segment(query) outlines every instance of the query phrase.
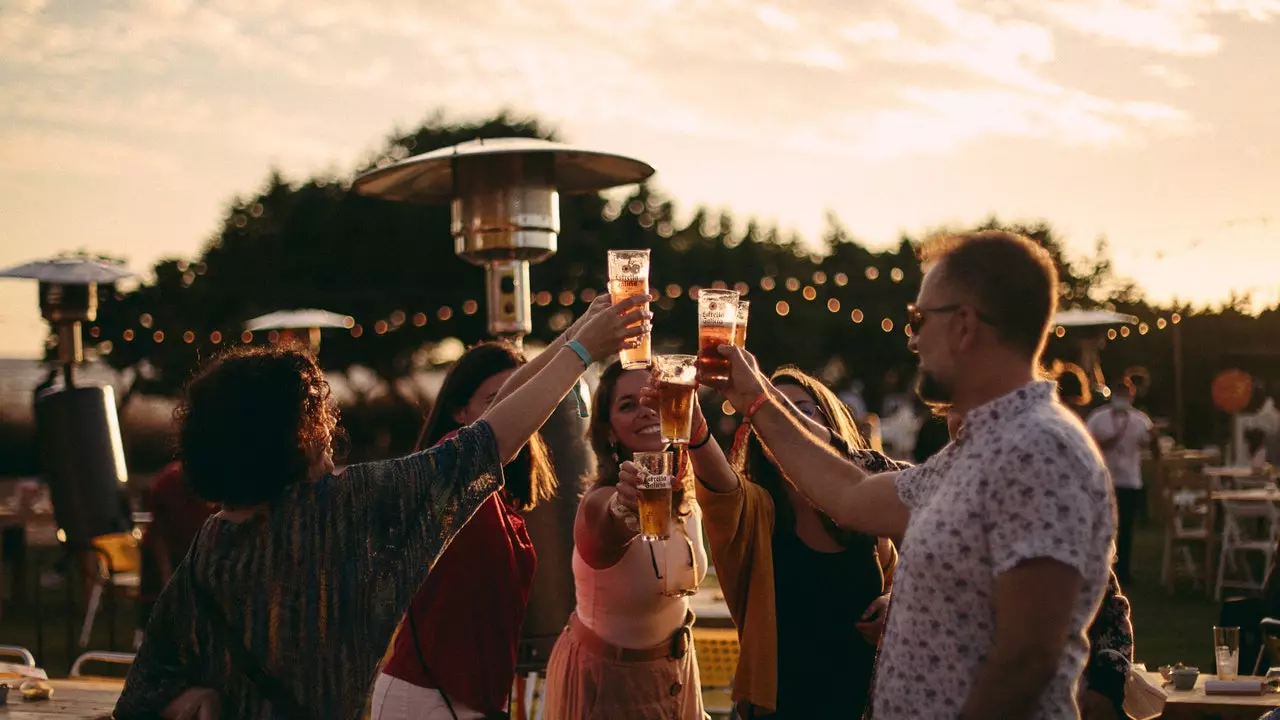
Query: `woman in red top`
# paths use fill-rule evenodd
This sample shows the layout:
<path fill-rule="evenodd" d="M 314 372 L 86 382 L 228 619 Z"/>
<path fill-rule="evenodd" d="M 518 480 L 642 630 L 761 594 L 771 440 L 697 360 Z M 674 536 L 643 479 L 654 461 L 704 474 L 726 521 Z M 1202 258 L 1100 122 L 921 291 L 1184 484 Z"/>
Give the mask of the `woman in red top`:
<path fill-rule="evenodd" d="M 554 494 L 556 483 L 546 446 L 537 434 L 505 469 L 506 488 L 486 500 L 445 551 L 414 598 L 373 691 L 372 720 L 399 718 L 463 720 L 505 716 L 515 671 L 517 647 L 537 560 L 521 514 Z M 448 373 L 419 440 L 419 448 L 432 447 L 481 416 L 518 368 L 535 369 L 514 346 L 506 342 L 485 342 L 468 350 Z M 562 337 L 543 356 L 554 356 Z"/>

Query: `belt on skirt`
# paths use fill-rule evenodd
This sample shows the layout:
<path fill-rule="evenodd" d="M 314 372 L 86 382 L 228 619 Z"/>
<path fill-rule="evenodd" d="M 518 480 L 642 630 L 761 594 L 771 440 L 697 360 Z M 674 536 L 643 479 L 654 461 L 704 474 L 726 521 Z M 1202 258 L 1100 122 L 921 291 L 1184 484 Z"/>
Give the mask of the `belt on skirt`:
<path fill-rule="evenodd" d="M 695 619 L 694 613 L 689 609 L 681 626 L 675 630 L 669 640 L 649 648 L 637 649 L 619 647 L 611 644 L 601 638 L 581 621 L 575 612 L 570 616 L 569 627 L 574 633 L 576 639 L 593 653 L 618 662 L 643 662 L 667 658 L 680 660 L 686 656 L 692 645 L 692 634 L 691 629 Z"/>

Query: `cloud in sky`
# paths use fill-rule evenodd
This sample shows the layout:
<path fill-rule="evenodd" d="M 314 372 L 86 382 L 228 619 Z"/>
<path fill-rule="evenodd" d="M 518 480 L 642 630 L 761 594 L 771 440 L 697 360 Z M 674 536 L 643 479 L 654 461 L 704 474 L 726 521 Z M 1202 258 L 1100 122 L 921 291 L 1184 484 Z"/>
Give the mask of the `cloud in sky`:
<path fill-rule="evenodd" d="M 446 107 L 477 114 L 506 106 L 576 123 L 623 123 L 692 135 L 778 141 L 801 149 L 872 158 L 947 151 L 974 139 L 997 135 L 1036 138 L 1077 146 L 1137 143 L 1144 135 L 1194 132 L 1194 120 L 1185 109 L 1143 95 L 1116 97 L 1053 79 L 1057 35 L 1063 32 L 1081 33 L 1162 55 L 1210 55 L 1221 46 L 1208 21 L 1219 15 L 1267 21 L 1277 14 L 1280 0 L 1016 2 L 995 5 L 947 0 L 814 1 L 800 6 L 732 0 L 551 0 L 534 4 L 503 0 L 448 4 L 385 0 L 374 7 L 355 0 L 247 0 L 102 2 L 91 10 L 68 0 L 10 0 L 0 12 L 0 53 L 9 69 L 0 72 L 0 118 L 90 138 L 112 131 L 140 147 L 160 137 L 204 134 L 243 149 L 267 149 L 287 163 L 332 163 L 343 99 L 398 109 Z M 1149 70 L 1134 77 L 1176 84 L 1176 74 Z M 280 92 L 246 92 L 264 82 Z M 347 136 L 346 144 L 372 140 Z"/>

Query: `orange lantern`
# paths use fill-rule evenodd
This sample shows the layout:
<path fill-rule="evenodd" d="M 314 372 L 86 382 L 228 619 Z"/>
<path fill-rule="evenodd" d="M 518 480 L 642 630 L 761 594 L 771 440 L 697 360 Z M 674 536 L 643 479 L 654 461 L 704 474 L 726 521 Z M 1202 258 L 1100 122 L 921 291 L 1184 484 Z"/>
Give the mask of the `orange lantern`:
<path fill-rule="evenodd" d="M 1239 413 L 1247 407 L 1253 394 L 1253 378 L 1247 373 L 1238 369 L 1229 369 L 1220 373 L 1214 378 L 1211 388 L 1211 395 L 1214 405 L 1224 412 L 1231 414 Z"/>

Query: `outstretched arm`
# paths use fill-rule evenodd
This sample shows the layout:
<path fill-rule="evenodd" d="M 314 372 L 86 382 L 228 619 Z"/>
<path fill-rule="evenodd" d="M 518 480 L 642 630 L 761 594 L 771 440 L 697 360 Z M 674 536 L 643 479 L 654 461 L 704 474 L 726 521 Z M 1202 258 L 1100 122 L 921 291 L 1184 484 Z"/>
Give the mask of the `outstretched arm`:
<path fill-rule="evenodd" d="M 901 537 L 905 530 L 910 511 L 900 498 L 895 486 L 896 472 L 871 475 L 834 451 L 829 444 L 829 436 L 825 439 L 814 434 L 773 397 L 778 392 L 760 372 L 754 358 L 743 349 L 721 345 L 721 353 L 732 360 L 731 380 L 722 388 L 726 397 L 745 413 L 754 410 L 748 418 L 779 468 L 806 498 L 843 528 L 877 536 Z"/>

